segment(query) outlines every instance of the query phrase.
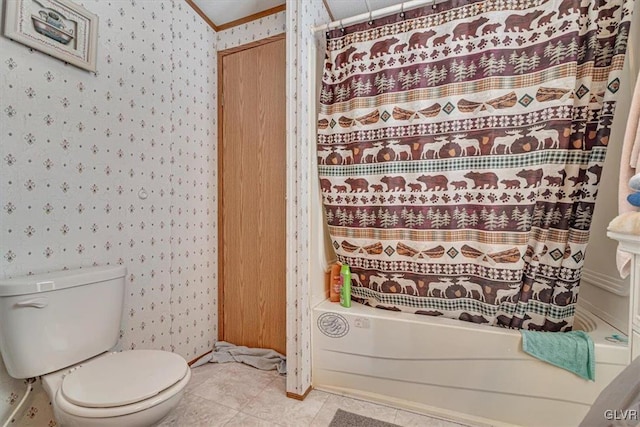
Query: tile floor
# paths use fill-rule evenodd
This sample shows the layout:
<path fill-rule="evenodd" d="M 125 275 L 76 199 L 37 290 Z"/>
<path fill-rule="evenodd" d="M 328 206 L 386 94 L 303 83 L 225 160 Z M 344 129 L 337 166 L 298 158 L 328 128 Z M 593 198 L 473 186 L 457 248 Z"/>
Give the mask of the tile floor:
<path fill-rule="evenodd" d="M 214 364 L 210 363 L 193 369 L 191 380 L 179 405 L 159 426 L 236 426 L 247 427 L 292 426 L 296 427 L 317 426 L 328 426 L 338 408 L 355 413 L 404 426 L 437 427 L 462 427 L 460 424 L 420 415 L 394 408 L 314 390 L 307 397 L 303 402 L 285 397 L 285 377 L 280 376 L 274 371 L 261 371 L 239 363 Z"/>

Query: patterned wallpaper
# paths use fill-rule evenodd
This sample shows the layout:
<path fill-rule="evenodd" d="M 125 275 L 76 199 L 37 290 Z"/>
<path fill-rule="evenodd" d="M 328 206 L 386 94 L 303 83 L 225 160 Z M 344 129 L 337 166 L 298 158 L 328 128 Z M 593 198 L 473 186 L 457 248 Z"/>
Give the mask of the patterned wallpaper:
<path fill-rule="evenodd" d="M 287 360 L 288 365 L 287 392 L 302 395 L 311 386 L 311 323 L 309 273 L 310 220 L 309 209 L 311 201 L 310 196 L 310 179 L 315 179 L 315 172 L 309 169 L 309 147 L 315 144 L 315 140 L 310 139 L 310 125 L 315 126 L 315 121 L 309 124 L 309 76 L 316 71 L 310 69 L 310 45 L 315 42 L 311 27 L 331 21 L 321 0 L 287 0 L 287 26 L 290 30 L 287 36 L 287 98 L 287 161 L 288 167 L 287 210 L 288 220 L 287 229 L 289 248 L 294 247 L 296 251 L 288 251 L 287 258 Z M 319 32 L 316 37 L 324 36 Z"/>
<path fill-rule="evenodd" d="M 175 351 L 190 360 L 210 350 L 217 335 L 216 172 L 216 35 L 185 2 L 177 0 L 148 1 L 138 0 L 107 1 L 87 0 L 78 2 L 99 16 L 98 73 L 91 74 L 0 36 L 0 117 L 2 177 L 0 185 L 0 278 L 96 264 L 122 264 L 128 267 L 127 285 L 120 348 L 155 348 Z M 0 417 L 7 416 L 24 392 L 23 382 L 11 379 L 0 366 Z M 46 395 L 39 388 L 28 404 L 23 425 L 50 425 L 54 423 Z M 142 189 L 148 196 L 145 200 L 138 196 Z"/>
<path fill-rule="evenodd" d="M 258 40 L 270 37 L 279 34 L 284 33 L 286 29 L 286 12 L 282 11 L 238 26 L 227 29 L 217 33 L 217 50 L 221 51 Z"/>

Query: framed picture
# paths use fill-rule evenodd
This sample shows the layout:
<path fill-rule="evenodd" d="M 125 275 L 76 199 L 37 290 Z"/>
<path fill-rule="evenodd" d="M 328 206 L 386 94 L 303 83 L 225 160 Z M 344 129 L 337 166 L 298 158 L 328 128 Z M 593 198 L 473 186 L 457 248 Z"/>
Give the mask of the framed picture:
<path fill-rule="evenodd" d="M 6 37 L 53 56 L 81 68 L 91 71 L 96 71 L 98 17 L 84 8 L 68 0 L 6 0 L 5 25 L 4 33 Z"/>

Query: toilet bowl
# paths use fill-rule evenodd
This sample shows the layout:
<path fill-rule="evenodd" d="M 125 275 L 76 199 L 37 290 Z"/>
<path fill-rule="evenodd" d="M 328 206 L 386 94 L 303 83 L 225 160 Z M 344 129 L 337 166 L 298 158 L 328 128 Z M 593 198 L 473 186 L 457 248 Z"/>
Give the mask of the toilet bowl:
<path fill-rule="evenodd" d="M 169 413 L 178 403 L 191 376 L 189 365 L 180 355 L 160 350 L 137 350 L 111 352 L 118 342 L 123 306 L 126 268 L 119 266 L 104 266 L 54 272 L 0 280 L 0 351 L 8 374 L 17 379 L 40 377 L 52 403 L 54 415 L 59 425 L 89 427 L 99 426 L 142 427 L 154 425 Z"/>
<path fill-rule="evenodd" d="M 113 426 L 140 427 L 154 425 L 164 418 L 179 401 L 191 376 L 191 371 L 183 358 L 173 353 L 155 350 L 133 350 L 121 352 L 103 354 L 72 367 L 42 376 L 42 384 L 51 399 L 54 414 L 59 423 L 64 426 L 95 427 Z"/>

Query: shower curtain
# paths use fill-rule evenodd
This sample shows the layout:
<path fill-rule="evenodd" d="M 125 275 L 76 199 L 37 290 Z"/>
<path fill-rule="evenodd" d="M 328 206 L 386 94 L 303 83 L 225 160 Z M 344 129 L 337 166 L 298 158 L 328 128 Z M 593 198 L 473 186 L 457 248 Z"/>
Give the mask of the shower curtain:
<path fill-rule="evenodd" d="M 571 330 L 593 211 L 610 131 L 626 48 L 633 0 L 493 0 L 473 1 L 451 0 L 434 7 L 430 5 L 370 22 L 327 32 L 327 49 L 320 100 L 317 143 L 318 167 L 326 219 L 337 258 L 352 267 L 353 299 L 378 307 L 506 327 L 551 331 Z"/>

